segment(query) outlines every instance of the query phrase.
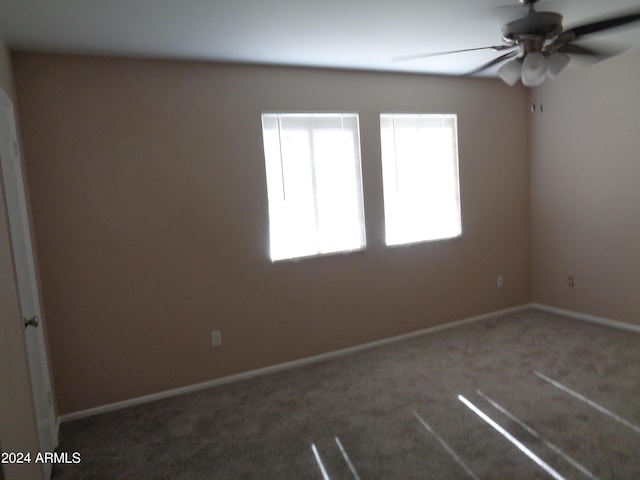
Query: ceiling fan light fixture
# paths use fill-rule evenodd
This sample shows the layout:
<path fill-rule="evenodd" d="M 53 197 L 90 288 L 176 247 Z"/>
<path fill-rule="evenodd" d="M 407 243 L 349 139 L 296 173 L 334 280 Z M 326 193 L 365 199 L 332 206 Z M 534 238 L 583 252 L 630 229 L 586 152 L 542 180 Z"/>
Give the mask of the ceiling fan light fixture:
<path fill-rule="evenodd" d="M 555 79 L 560 72 L 567 66 L 570 61 L 570 57 L 563 53 L 555 52 L 547 57 L 547 70 L 546 75 L 552 79 Z"/>
<path fill-rule="evenodd" d="M 544 55 L 540 52 L 531 52 L 526 55 L 523 62 L 522 75 L 522 82 L 524 86 L 531 87 L 536 87 L 542 84 L 545 78 L 547 69 L 547 61 Z"/>
<path fill-rule="evenodd" d="M 522 59 L 515 59 L 504 64 L 497 72 L 500 77 L 506 84 L 510 86 L 514 86 L 520 79 L 522 74 Z"/>

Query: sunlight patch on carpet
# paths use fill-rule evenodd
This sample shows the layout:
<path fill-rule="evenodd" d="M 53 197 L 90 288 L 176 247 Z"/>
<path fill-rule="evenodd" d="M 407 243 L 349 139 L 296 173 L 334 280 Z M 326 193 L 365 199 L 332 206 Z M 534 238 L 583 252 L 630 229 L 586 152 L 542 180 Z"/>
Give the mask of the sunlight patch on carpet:
<path fill-rule="evenodd" d="M 458 395 L 458 399 L 478 416 L 509 441 L 544 470 L 557 480 L 566 480 L 564 477 L 514 437 L 508 432 L 489 417 L 471 402 L 462 395 Z"/>

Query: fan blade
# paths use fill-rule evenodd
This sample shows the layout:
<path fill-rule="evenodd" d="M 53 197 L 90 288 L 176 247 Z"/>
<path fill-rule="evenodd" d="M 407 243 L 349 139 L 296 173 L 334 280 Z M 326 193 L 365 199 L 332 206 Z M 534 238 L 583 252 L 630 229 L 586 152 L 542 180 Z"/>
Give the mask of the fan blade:
<path fill-rule="evenodd" d="M 594 57 L 598 59 L 603 59 L 615 56 L 621 53 L 620 49 L 615 51 L 611 49 L 607 50 L 601 49 L 595 49 L 591 47 L 586 47 L 571 43 L 568 43 L 563 45 L 558 49 L 556 51 L 567 54 L 574 55 L 584 55 Z"/>
<path fill-rule="evenodd" d="M 490 49 L 494 51 L 500 51 L 516 47 L 512 45 L 499 45 L 497 46 L 482 47 L 459 50 L 432 53 L 408 55 L 395 57 L 392 59 L 392 63 L 418 59 L 451 54 Z"/>
<path fill-rule="evenodd" d="M 591 34 L 632 23 L 640 20 L 640 12 L 636 12 L 630 14 L 619 16 L 582 25 L 568 29 L 567 32 L 571 32 L 575 37 L 573 38 L 578 38 L 582 36 Z"/>
<path fill-rule="evenodd" d="M 474 75 L 495 65 L 503 61 L 514 57 L 520 54 L 520 49 L 515 50 L 502 55 L 473 70 L 467 73 L 463 74 L 463 76 L 470 76 Z"/>

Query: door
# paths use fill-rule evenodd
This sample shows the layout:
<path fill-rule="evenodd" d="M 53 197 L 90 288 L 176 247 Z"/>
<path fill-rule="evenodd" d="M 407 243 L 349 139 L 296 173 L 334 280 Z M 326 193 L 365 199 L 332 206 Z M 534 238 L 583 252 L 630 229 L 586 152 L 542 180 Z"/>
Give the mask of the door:
<path fill-rule="evenodd" d="M 35 408 L 40 448 L 40 452 L 51 452 L 57 445 L 56 421 L 53 410 L 50 378 L 40 308 L 40 304 L 25 196 L 12 102 L 2 89 L 0 89 L 0 159 L 6 198 L 9 223 L 21 307 L 23 318 L 26 344 Z M 46 478 L 50 478 L 52 465 L 46 462 L 45 467 Z"/>

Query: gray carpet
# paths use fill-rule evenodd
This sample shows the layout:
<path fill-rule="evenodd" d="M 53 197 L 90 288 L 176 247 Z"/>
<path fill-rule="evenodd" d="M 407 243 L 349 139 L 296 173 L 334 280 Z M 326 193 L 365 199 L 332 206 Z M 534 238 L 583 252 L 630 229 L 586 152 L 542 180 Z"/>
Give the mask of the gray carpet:
<path fill-rule="evenodd" d="M 514 479 L 563 478 L 640 479 L 640 335 L 534 311 L 527 311 L 450 329 L 332 360 L 63 424 L 60 451 L 82 453 L 80 465 L 57 465 L 53 479 L 208 479 Z"/>

